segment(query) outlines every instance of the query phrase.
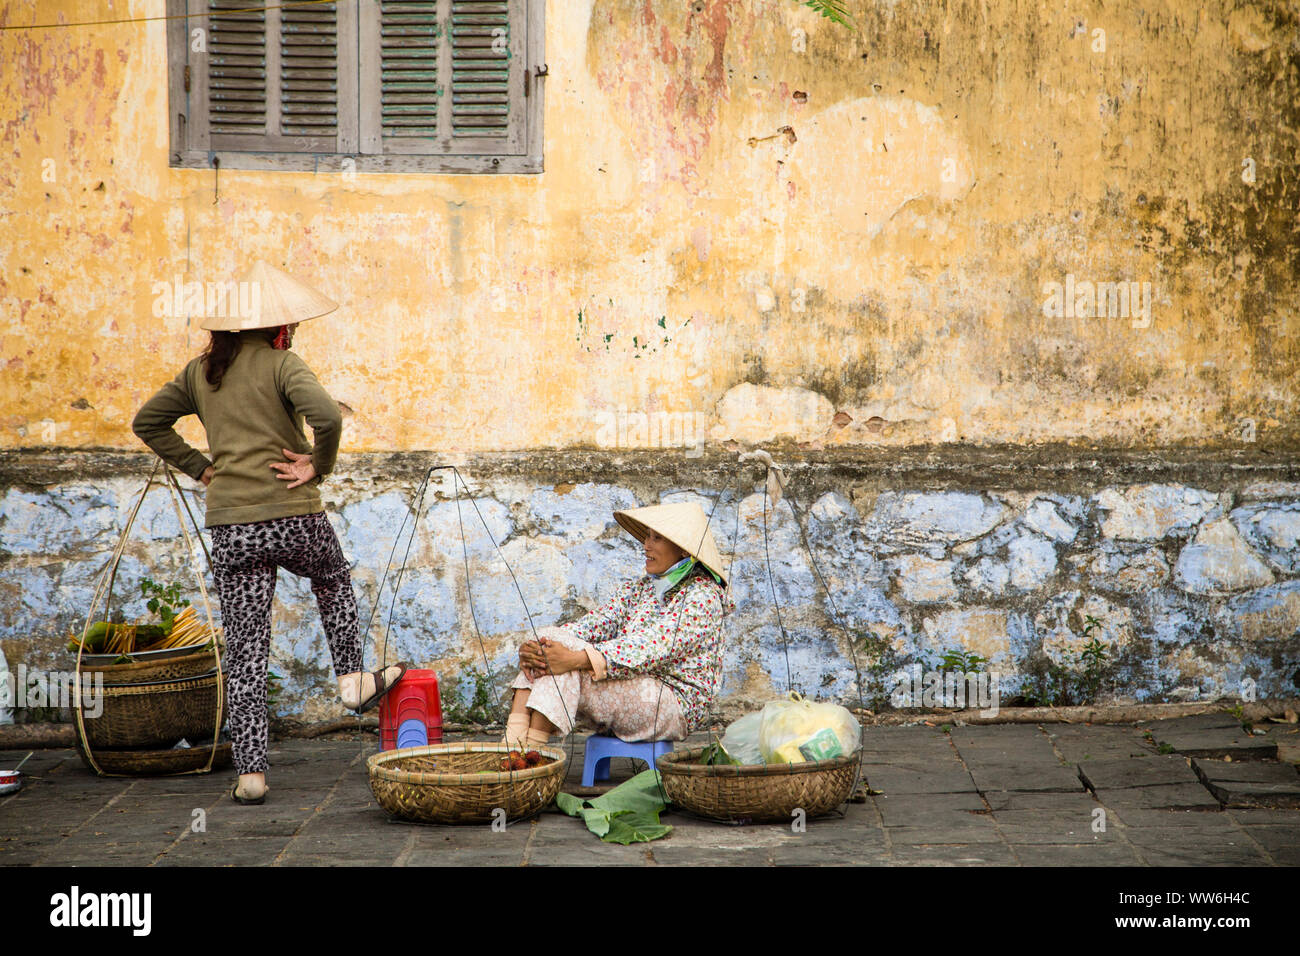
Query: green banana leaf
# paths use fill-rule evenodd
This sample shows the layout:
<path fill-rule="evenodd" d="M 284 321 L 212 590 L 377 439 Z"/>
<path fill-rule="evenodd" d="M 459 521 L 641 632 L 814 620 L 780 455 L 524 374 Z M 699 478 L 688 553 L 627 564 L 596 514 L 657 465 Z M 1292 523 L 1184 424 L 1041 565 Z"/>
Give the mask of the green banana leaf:
<path fill-rule="evenodd" d="M 565 793 L 558 794 L 556 800 L 559 810 L 571 816 L 580 816 L 591 832 L 606 841 L 626 845 L 635 842 L 645 842 L 665 836 L 672 831 L 672 826 L 659 823 L 659 815 L 665 808 L 659 784 L 658 770 L 648 769 L 599 797 L 587 800 Z"/>

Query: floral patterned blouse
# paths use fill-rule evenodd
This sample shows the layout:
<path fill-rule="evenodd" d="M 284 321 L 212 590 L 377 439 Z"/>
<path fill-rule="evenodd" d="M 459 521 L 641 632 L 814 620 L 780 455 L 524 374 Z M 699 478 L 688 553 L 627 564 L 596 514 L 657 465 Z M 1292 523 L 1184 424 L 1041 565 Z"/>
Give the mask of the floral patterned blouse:
<path fill-rule="evenodd" d="M 717 694 L 720 685 L 723 614 L 734 608 L 726 591 L 704 573 L 694 573 L 666 593 L 664 606 L 657 603 L 651 578 L 647 575 L 624 583 L 607 603 L 578 620 L 562 626 L 569 634 L 594 645 L 605 659 L 609 679 L 624 679 L 646 675 L 656 676 L 674 691 L 689 726 L 693 729 L 704 719 Z"/>

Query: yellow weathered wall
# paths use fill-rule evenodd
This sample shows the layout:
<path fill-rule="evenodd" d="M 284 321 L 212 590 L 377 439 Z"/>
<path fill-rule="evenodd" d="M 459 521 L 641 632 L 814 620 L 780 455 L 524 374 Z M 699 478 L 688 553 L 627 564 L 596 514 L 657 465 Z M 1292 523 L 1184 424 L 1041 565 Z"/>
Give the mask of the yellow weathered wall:
<path fill-rule="evenodd" d="M 335 396 L 350 407 L 344 451 L 425 448 L 478 451 L 596 445 L 603 415 L 618 409 L 701 413 L 712 441 L 788 438 L 811 444 L 1096 440 L 1123 445 L 1232 443 L 1251 431 L 1291 443 L 1296 410 L 1297 132 L 1300 122 L 1294 3 L 1043 4 L 1018 1 L 855 3 L 858 31 L 843 29 L 789 0 L 550 0 L 546 9 L 545 174 L 538 176 L 444 176 L 221 172 L 216 203 L 212 171 L 169 168 L 163 23 L 0 33 L 0 187 L 0 446 L 137 446 L 128 426 L 137 406 L 203 346 L 204 332 L 151 314 L 155 281 L 231 279 L 259 256 L 315 282 L 344 306 L 302 329 L 297 347 Z M 1152 323 L 1044 316 L 1042 285 L 1072 275 L 1153 283 Z M 163 2 L 0 2 L 2 25 L 161 15 Z"/>

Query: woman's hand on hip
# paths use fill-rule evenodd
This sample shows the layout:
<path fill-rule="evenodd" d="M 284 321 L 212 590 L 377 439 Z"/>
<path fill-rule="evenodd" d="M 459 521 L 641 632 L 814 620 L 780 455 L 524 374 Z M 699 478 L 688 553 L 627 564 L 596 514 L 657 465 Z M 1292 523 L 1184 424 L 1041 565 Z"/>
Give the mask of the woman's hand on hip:
<path fill-rule="evenodd" d="M 291 489 L 301 486 L 316 477 L 316 472 L 310 454 L 300 454 L 287 449 L 282 450 L 288 461 L 271 463 L 270 467 L 277 472 L 277 477 L 290 483 L 286 488 Z"/>
<path fill-rule="evenodd" d="M 205 487 L 210 484 L 214 475 L 214 470 L 213 466 L 209 465 L 203 471 L 199 479 Z"/>

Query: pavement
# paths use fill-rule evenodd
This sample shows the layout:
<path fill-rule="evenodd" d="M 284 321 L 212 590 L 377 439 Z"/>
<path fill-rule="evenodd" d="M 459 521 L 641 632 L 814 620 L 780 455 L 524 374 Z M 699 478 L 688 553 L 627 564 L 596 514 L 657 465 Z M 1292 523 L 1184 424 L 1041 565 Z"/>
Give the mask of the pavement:
<path fill-rule="evenodd" d="M 655 865 L 1140 866 L 1300 866 L 1300 725 L 1263 723 L 1251 734 L 1227 714 L 1120 725 L 1045 724 L 868 726 L 864 730 L 863 768 L 869 788 L 835 814 L 808 821 L 802 832 L 792 825 L 727 826 L 671 808 L 661 819 L 675 828 L 666 839 L 624 847 L 605 843 L 555 808 L 505 827 L 421 825 L 390 819 L 374 800 L 365 773 L 365 758 L 379 747 L 374 734 L 272 741 L 269 799 L 260 807 L 236 806 L 228 795 L 235 773 L 155 778 L 98 778 L 72 750 L 39 750 L 23 768 L 25 786 L 0 800 L 0 866 L 476 866 Z M 579 789 L 582 747 L 577 737 L 565 785 L 569 793 Z M 615 760 L 614 785 L 640 768 L 628 760 Z M 0 768 L 13 766 L 25 752 L 0 751 Z"/>

